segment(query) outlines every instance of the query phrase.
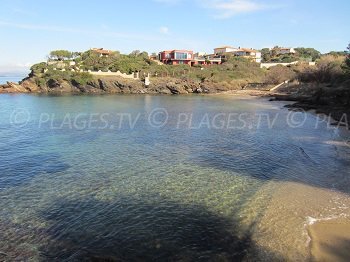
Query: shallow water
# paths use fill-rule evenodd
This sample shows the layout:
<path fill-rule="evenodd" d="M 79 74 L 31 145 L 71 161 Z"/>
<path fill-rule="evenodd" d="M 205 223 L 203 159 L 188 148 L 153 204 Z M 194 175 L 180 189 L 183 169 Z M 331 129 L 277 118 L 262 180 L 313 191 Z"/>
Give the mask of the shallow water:
<path fill-rule="evenodd" d="M 0 100 L 0 249 L 9 259 L 44 260 L 118 259 L 124 261 L 155 260 L 216 261 L 280 259 L 301 260 L 309 259 L 308 237 L 304 226 L 311 217 L 316 219 L 329 216 L 349 216 L 350 197 L 349 133 L 344 130 L 329 126 L 312 114 L 291 112 L 283 108 L 283 103 L 247 98 L 224 96 L 50 96 L 2 95 Z"/>

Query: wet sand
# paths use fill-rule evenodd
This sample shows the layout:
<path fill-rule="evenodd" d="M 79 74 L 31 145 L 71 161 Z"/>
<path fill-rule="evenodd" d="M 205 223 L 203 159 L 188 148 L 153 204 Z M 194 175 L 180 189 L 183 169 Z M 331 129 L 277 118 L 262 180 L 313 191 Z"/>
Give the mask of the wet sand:
<path fill-rule="evenodd" d="M 312 256 L 314 261 L 342 261 L 346 262 L 350 261 L 350 219 L 342 218 L 344 219 L 335 219 L 316 222 L 309 227 L 309 233 L 312 240 L 311 245 L 311 250 Z"/>

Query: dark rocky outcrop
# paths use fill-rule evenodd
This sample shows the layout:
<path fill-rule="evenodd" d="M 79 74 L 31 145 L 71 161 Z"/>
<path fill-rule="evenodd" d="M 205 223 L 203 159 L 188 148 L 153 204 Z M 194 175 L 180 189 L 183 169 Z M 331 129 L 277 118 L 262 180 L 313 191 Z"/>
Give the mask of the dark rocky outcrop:
<path fill-rule="evenodd" d="M 282 93 L 274 94 L 269 94 L 269 96 L 273 96 L 272 101 L 291 101 L 296 103 L 285 106 L 291 110 L 295 111 L 302 110 L 315 110 L 316 113 L 325 114 L 332 117 L 338 123 L 334 123 L 339 126 L 343 125 L 342 121 L 347 121 L 346 125 L 350 128 L 348 121 L 350 118 L 350 82 L 345 82 L 340 86 L 332 86 L 325 84 L 317 84 L 313 83 L 309 84 L 302 84 L 290 87 L 288 90 L 280 90 Z"/>

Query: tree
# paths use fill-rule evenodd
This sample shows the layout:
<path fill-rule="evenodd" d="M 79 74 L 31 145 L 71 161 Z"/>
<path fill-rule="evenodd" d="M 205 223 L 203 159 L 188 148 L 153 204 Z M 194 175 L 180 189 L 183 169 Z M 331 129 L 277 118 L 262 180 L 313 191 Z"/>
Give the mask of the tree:
<path fill-rule="evenodd" d="M 271 60 L 271 52 L 269 48 L 264 48 L 261 50 L 263 61 L 266 62 L 270 62 Z"/>
<path fill-rule="evenodd" d="M 90 50 L 83 53 L 82 53 L 81 57 L 85 67 L 85 69 L 89 69 L 98 70 L 101 68 L 99 66 L 100 58 L 99 54 Z"/>
<path fill-rule="evenodd" d="M 265 81 L 270 84 L 279 84 L 283 82 L 284 81 L 291 80 L 295 78 L 295 73 L 291 68 L 280 65 L 272 67 L 268 70 Z"/>
<path fill-rule="evenodd" d="M 82 53 L 80 52 L 72 52 L 72 56 L 71 54 L 72 59 L 75 59 L 81 56 Z"/>
<path fill-rule="evenodd" d="M 344 56 L 343 57 L 347 55 L 347 52 L 345 51 L 332 51 L 326 54 L 327 55 L 331 55 L 336 57 L 340 56 Z"/>
<path fill-rule="evenodd" d="M 141 51 L 139 50 L 135 50 L 131 52 L 129 56 L 132 57 L 136 57 L 140 55 L 141 53 Z"/>
<path fill-rule="evenodd" d="M 50 52 L 49 58 L 54 60 L 58 60 L 63 61 L 61 60 L 71 59 L 73 57 L 73 53 L 69 51 L 65 50 L 55 50 Z"/>
<path fill-rule="evenodd" d="M 295 48 L 296 51 L 298 56 L 301 58 L 306 59 L 308 59 L 312 61 L 315 61 L 321 57 L 321 53 L 317 50 L 313 48 L 308 48 L 298 47 L 300 48 Z"/>
<path fill-rule="evenodd" d="M 345 62 L 348 72 L 350 72 L 350 42 L 347 48 L 348 52 L 347 50 L 347 55 L 346 62 Z"/>
<path fill-rule="evenodd" d="M 36 64 L 35 64 L 29 69 L 31 70 L 33 74 L 39 74 L 43 73 L 46 68 L 47 68 L 47 64 L 44 62 Z"/>
<path fill-rule="evenodd" d="M 329 55 L 323 55 L 318 61 L 316 67 L 310 67 L 306 69 L 299 73 L 299 79 L 304 82 L 330 83 L 332 84 L 342 80 L 344 76 L 344 57 Z"/>

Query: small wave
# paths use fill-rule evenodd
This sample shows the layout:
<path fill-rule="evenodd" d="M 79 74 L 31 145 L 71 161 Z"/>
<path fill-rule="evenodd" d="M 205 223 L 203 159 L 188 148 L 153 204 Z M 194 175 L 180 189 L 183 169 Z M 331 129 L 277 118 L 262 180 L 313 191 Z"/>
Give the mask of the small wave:
<path fill-rule="evenodd" d="M 317 218 L 309 217 L 308 215 L 307 220 L 307 226 L 310 226 L 318 222 L 325 221 L 327 221 L 335 219 L 343 218 L 347 218 L 349 216 L 346 214 L 339 214 L 341 215 L 332 216 L 321 218 Z"/>
<path fill-rule="evenodd" d="M 350 217 L 346 214 L 343 214 L 343 213 L 339 215 L 329 216 L 330 217 L 315 218 L 308 216 L 306 218 L 306 222 L 304 225 L 304 234 L 306 234 L 307 238 L 306 246 L 309 247 L 311 247 L 310 246 L 312 239 L 308 230 L 308 226 L 309 227 L 319 222 L 333 220 L 342 218 L 346 218 Z"/>

